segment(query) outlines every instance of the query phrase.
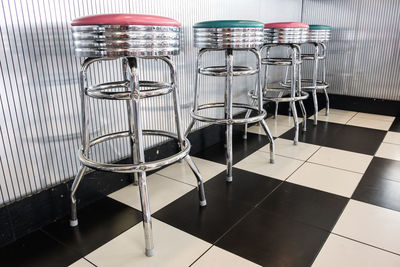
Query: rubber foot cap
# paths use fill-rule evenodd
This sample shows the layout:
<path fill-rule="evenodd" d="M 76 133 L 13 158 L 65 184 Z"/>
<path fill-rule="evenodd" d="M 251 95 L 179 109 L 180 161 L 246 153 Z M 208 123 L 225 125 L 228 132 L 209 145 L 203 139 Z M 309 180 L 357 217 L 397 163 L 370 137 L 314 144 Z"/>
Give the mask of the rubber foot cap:
<path fill-rule="evenodd" d="M 247 135 L 243 135 L 243 139 L 246 140 L 247 140 Z"/>
<path fill-rule="evenodd" d="M 204 206 L 208 205 L 207 204 L 206 200 L 201 200 L 200 202 L 200 206 L 204 207 Z"/>
<path fill-rule="evenodd" d="M 145 249 L 145 255 L 148 257 L 152 257 L 154 254 L 154 249 Z"/>
<path fill-rule="evenodd" d="M 232 182 L 233 179 L 231 175 L 230 177 L 227 177 L 226 180 L 228 182 Z"/>
<path fill-rule="evenodd" d="M 78 220 L 77 219 L 75 220 L 70 220 L 69 222 L 71 227 L 76 227 L 78 224 Z"/>

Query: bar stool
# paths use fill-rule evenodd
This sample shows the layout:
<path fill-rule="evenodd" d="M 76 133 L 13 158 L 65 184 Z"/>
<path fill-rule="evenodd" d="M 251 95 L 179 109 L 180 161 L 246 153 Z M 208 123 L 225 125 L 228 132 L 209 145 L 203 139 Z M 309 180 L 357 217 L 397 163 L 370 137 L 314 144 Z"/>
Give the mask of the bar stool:
<path fill-rule="evenodd" d="M 75 56 L 85 57 L 80 72 L 80 85 L 82 128 L 82 146 L 79 153 L 79 158 L 81 165 L 71 188 L 71 216 L 70 225 L 74 227 L 78 225 L 75 193 L 82 179 L 87 168 L 120 173 L 137 173 L 138 185 L 140 194 L 145 238 L 145 253 L 148 257 L 153 255 L 153 243 L 151 217 L 147 188 L 146 171 L 154 170 L 181 160 L 185 159 L 196 176 L 198 186 L 200 205 L 205 206 L 206 202 L 202 180 L 199 171 L 189 155 L 190 147 L 189 140 L 184 137 L 181 127 L 181 120 L 179 100 L 177 93 L 176 72 L 170 56 L 178 55 L 180 51 L 180 23 L 172 19 L 158 16 L 129 14 L 105 14 L 78 18 L 72 22 L 72 27 Z M 89 139 L 88 98 L 126 101 L 127 106 L 129 130 L 107 134 Z M 172 93 L 177 133 L 158 130 L 142 130 L 140 105 L 143 99 L 165 95 Z M 131 143 L 131 149 L 133 164 L 115 164 L 100 162 L 90 159 L 90 149 L 99 143 L 117 138 L 129 138 Z M 122 59 L 122 64 L 124 76 L 123 80 L 89 86 L 86 73 L 91 63 Z M 175 139 L 179 142 L 180 151 L 172 156 L 145 163 L 143 139 L 143 135 L 162 136 Z M 159 59 L 169 67 L 170 75 L 170 81 L 140 81 L 138 75 L 137 58 L 149 60 Z"/>
<path fill-rule="evenodd" d="M 326 81 L 326 46 L 325 42 L 330 41 L 330 34 L 332 27 L 325 25 L 309 25 L 309 31 L 308 38 L 307 42 L 302 45 L 311 45 L 314 49 L 314 53 L 306 54 L 302 53 L 302 60 L 312 61 L 313 65 L 313 70 L 312 79 L 302 79 L 302 89 L 306 91 L 310 91 L 312 92 L 314 107 L 314 125 L 317 125 L 318 119 L 318 108 L 317 91 L 321 89 L 324 93 L 326 98 L 326 115 L 330 114 L 329 113 L 329 97 L 327 91 L 329 85 Z M 318 78 L 318 71 L 320 62 L 322 65 L 322 76 L 320 80 Z M 291 80 L 288 80 L 286 74 L 283 86 L 290 86 Z"/>
<path fill-rule="evenodd" d="M 260 76 L 261 64 L 261 58 L 258 49 L 263 45 L 263 24 L 257 21 L 239 20 L 218 20 L 216 21 L 206 21 L 197 23 L 193 26 L 194 30 L 194 46 L 200 49 L 197 56 L 195 85 L 194 104 L 191 114 L 192 120 L 186 132 L 188 134 L 196 121 L 209 123 L 226 125 L 226 147 L 227 181 L 232 182 L 232 164 L 233 160 L 232 141 L 233 125 L 260 122 L 270 142 L 270 162 L 273 163 L 274 159 L 274 140 L 264 120 L 266 113 L 262 106 L 262 101 L 258 101 L 258 106 L 241 103 L 233 103 L 233 76 L 242 76 L 257 75 L 257 88 L 254 90 L 261 98 L 262 92 Z M 199 74 L 216 77 L 225 77 L 225 102 L 213 103 L 199 104 Z M 234 51 L 248 51 L 255 56 L 257 63 L 256 67 L 234 65 L 233 59 L 234 55 Z M 201 61 L 204 54 L 219 51 L 225 51 L 225 66 L 203 66 Z M 208 117 L 200 114 L 201 110 L 212 109 L 215 108 L 224 108 L 224 118 Z M 257 114 L 251 117 L 245 118 L 233 118 L 233 108 L 239 108 L 256 112 Z"/>
<path fill-rule="evenodd" d="M 298 143 L 299 127 L 298 118 L 295 103 L 298 101 L 303 115 L 303 131 L 306 131 L 306 110 L 302 101 L 308 97 L 308 93 L 301 91 L 301 53 L 300 44 L 307 42 L 308 32 L 308 25 L 303 23 L 295 22 L 281 22 L 279 23 L 273 23 L 265 24 L 264 27 L 265 43 L 261 49 L 261 54 L 266 50 L 266 56 L 262 60 L 262 64 L 265 65 L 265 72 L 263 92 L 263 100 L 275 102 L 275 119 L 277 116 L 279 102 L 290 102 L 290 109 L 292 113 L 295 127 L 294 145 Z M 274 88 L 268 86 L 268 72 L 269 66 L 284 66 L 291 67 L 293 80 L 298 82 L 297 83 L 291 83 L 290 92 L 287 87 L 281 86 Z M 287 48 L 289 52 L 289 56 L 287 58 L 273 57 L 270 56 L 270 50 L 274 48 L 281 48 L 283 47 Z M 250 91 L 250 95 L 254 102 L 257 98 L 257 95 Z M 247 124 L 245 130 L 245 134 L 247 134 Z"/>

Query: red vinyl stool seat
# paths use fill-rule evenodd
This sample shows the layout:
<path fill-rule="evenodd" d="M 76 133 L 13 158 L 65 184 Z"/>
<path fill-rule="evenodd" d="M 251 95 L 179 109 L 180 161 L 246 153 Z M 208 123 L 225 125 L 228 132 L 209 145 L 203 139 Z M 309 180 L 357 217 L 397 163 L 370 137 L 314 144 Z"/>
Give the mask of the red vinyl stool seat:
<path fill-rule="evenodd" d="M 79 18 L 72 21 L 71 25 L 74 26 L 100 25 L 143 25 L 166 26 L 170 26 L 179 27 L 182 25 L 177 21 L 170 18 L 159 16 L 139 14 L 103 14 L 99 15 L 87 16 Z"/>
<path fill-rule="evenodd" d="M 279 22 L 277 23 L 268 23 L 264 25 L 264 28 L 267 29 L 272 29 L 293 28 L 303 28 L 308 29 L 309 27 L 309 25 L 304 23 L 298 22 Z"/>
<path fill-rule="evenodd" d="M 180 48 L 180 30 L 181 24 L 177 21 L 173 19 L 159 16 L 138 14 L 104 14 L 100 15 L 89 16 L 76 19 L 71 23 L 72 27 L 75 56 L 88 57 L 113 57 L 136 56 L 167 56 L 179 54 Z"/>

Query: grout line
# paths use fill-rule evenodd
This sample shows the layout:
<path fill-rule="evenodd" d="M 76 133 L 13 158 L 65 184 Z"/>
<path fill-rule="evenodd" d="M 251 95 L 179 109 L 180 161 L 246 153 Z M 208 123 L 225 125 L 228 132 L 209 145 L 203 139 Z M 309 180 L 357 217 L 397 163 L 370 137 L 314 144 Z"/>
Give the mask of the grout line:
<path fill-rule="evenodd" d="M 307 161 L 308 163 L 316 165 L 328 167 L 334 169 L 336 169 L 349 172 L 358 174 L 362 174 L 362 175 L 366 172 L 358 172 L 350 170 L 337 167 L 334 167 L 332 166 L 319 163 L 310 161 Z M 372 159 L 371 160 L 372 162 Z M 368 165 L 369 167 L 369 164 Z"/>
<path fill-rule="evenodd" d="M 172 181 L 178 182 L 183 184 L 188 185 L 194 188 L 195 188 L 197 187 L 192 184 L 178 180 L 167 176 L 160 173 L 156 173 L 158 172 L 154 173 L 155 174 L 156 174 L 165 178 L 169 179 L 170 180 L 174 180 Z"/>
<path fill-rule="evenodd" d="M 304 165 L 305 165 L 306 162 L 316 153 L 321 149 L 321 145 L 310 157 L 305 160 L 307 161 L 303 161 L 303 163 L 290 174 L 284 181 L 288 181 L 289 178 L 298 170 Z"/>
<path fill-rule="evenodd" d="M 390 251 L 386 249 L 382 248 L 366 243 L 362 241 L 351 238 L 337 233 L 331 232 L 331 234 L 347 239 L 364 245 L 377 249 L 383 251 L 399 256 L 400 256 L 400 253 L 395 253 L 397 252 Z"/>
<path fill-rule="evenodd" d="M 188 266 L 190 267 L 194 265 L 192 264 L 194 264 L 203 256 L 213 247 L 214 247 L 214 244 L 210 244 L 212 245 L 197 258 Z"/>
<path fill-rule="evenodd" d="M 349 120 L 345 122 L 345 125 L 349 125 L 347 124 L 358 114 L 360 113 L 358 112 L 356 112 Z"/>
<path fill-rule="evenodd" d="M 97 267 L 98 265 L 95 264 L 86 258 L 86 256 L 82 258 L 91 264 Z"/>

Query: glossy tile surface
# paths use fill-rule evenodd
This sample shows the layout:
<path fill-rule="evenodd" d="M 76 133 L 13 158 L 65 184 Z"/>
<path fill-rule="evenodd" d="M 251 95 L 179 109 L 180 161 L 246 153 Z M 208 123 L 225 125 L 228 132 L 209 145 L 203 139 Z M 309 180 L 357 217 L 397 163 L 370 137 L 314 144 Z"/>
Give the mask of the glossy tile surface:
<path fill-rule="evenodd" d="M 315 127 L 309 119 L 307 132 L 301 132 L 299 145 L 293 146 L 293 122 L 291 117 L 279 115 L 277 119 L 268 118 L 267 122 L 270 127 L 286 133 L 276 139 L 275 164 L 269 163 L 269 146 L 265 135 L 250 133 L 248 141 L 242 138 L 242 125 L 234 128 L 234 157 L 233 180 L 230 184 L 225 181 L 225 153 L 224 142 L 202 148 L 202 144 L 212 144 L 223 131 L 215 126 L 215 135 L 200 137 L 207 139 L 194 140 L 194 148 L 198 157 L 193 157 L 203 176 L 207 202 L 207 207 L 200 207 L 196 181 L 186 163 L 177 163 L 148 177 L 149 199 L 153 213 L 154 257 L 148 259 L 144 254 L 144 237 L 137 186 L 128 186 L 78 211 L 79 227 L 74 229 L 69 227 L 67 218 L 59 220 L 5 247 L 0 249 L 1 265 L 12 266 L 118 266 L 326 266 L 399 266 L 400 245 L 400 160 L 396 160 L 394 146 L 399 144 L 399 120 L 380 116 L 349 111 L 333 110 L 325 120 L 321 111 L 319 124 Z M 354 126 L 346 124 L 353 118 L 360 120 L 391 122 L 391 131 L 372 129 L 379 124 Z M 2 229 L 10 223 L 8 209 L 2 208 L 0 215 Z M 7 238 L 7 233 L 0 232 L 0 238 Z"/>
<path fill-rule="evenodd" d="M 78 217 L 79 225 L 73 228 L 69 226 L 69 220 L 66 218 L 55 222 L 43 228 L 43 230 L 51 236 L 64 244 L 81 255 L 84 256 L 105 243 L 119 235 L 133 226 L 141 222 L 142 218 L 142 213 L 120 202 L 110 198 L 106 197 L 101 200 L 78 211 Z"/>
<path fill-rule="evenodd" d="M 329 231 L 332 229 L 347 203 L 348 199 L 340 196 L 301 186 L 285 182 L 278 188 L 257 207 L 277 215 L 314 226 Z"/>
<path fill-rule="evenodd" d="M 322 249 L 318 255 L 312 266 L 315 267 L 334 267 L 338 266 L 347 267 L 363 267 L 384 266 L 391 267 L 400 266 L 400 256 L 386 251 L 363 244 L 355 241 L 332 234 L 328 238 Z"/>
<path fill-rule="evenodd" d="M 347 171 L 334 168 L 311 163 L 305 163 L 294 173 L 289 177 L 288 182 L 293 183 L 338 195 L 350 198 L 357 186 L 362 177 L 362 174 Z"/>
<path fill-rule="evenodd" d="M 179 162 L 162 169 L 156 173 L 172 179 L 195 186 L 197 186 L 197 180 L 194 175 L 188 164 L 185 161 L 181 163 Z M 225 163 L 223 164 L 200 158 L 195 157 L 191 157 L 195 163 L 201 174 L 204 183 L 205 182 L 226 169 Z"/>
<path fill-rule="evenodd" d="M 370 245 L 384 249 L 391 252 L 399 254 L 400 250 L 400 244 L 398 241 L 400 237 L 400 229 L 398 226 L 400 222 L 400 212 L 395 211 L 379 207 L 354 200 L 350 200 L 343 213 L 334 228 L 332 232 L 349 238 L 363 242 Z"/>
<path fill-rule="evenodd" d="M 325 122 L 320 122 L 317 126 L 313 126 L 310 119 L 308 123 L 309 126 L 306 132 L 300 131 L 299 136 L 299 141 L 302 142 L 339 149 L 370 155 L 374 155 L 378 149 L 387 132 L 385 131 L 354 126 Z M 280 137 L 291 140 L 294 138 L 294 128 Z"/>
<path fill-rule="evenodd" d="M 400 144 L 384 143 L 382 143 L 379 148 L 375 155 L 375 156 L 390 159 L 400 161 Z"/>
<path fill-rule="evenodd" d="M 361 201 L 375 205 L 398 211 L 400 211 L 400 161 L 389 160 L 389 159 L 375 157 L 371 162 L 368 168 L 353 195 L 352 198 Z"/>
<path fill-rule="evenodd" d="M 75 262 L 68 267 L 92 267 L 96 265 L 94 265 L 87 260 L 83 258 L 81 258 L 81 259 Z"/>
<path fill-rule="evenodd" d="M 275 155 L 275 162 L 270 164 L 269 159 L 269 154 L 260 151 L 256 151 L 256 152 L 245 158 L 245 159 L 234 165 L 234 167 L 266 176 L 281 180 L 285 180 L 296 170 L 303 164 L 303 161 L 298 160 L 277 155 Z"/>
<path fill-rule="evenodd" d="M 209 250 L 195 262 L 192 266 L 195 267 L 218 267 L 222 266 L 239 267 L 254 267 L 261 266 L 250 261 L 236 255 L 220 248 L 216 246 L 214 246 Z"/>
<path fill-rule="evenodd" d="M 40 267 L 45 266 L 66 266 L 73 263 L 80 258 L 79 254 L 70 249 L 58 242 L 52 239 L 42 231 L 38 230 L 7 246 L 0 248 L 0 266 L 36 266 Z"/>
<path fill-rule="evenodd" d="M 221 194 L 215 194 L 211 192 L 207 192 L 207 207 L 200 207 L 198 203 L 198 196 L 197 191 L 193 190 L 192 191 L 152 215 L 156 218 L 168 224 L 211 243 L 215 242 L 219 237 L 223 234 L 249 210 L 251 209 L 251 205 L 236 199 L 232 200 L 225 197 Z"/>
<path fill-rule="evenodd" d="M 373 156 L 342 150 L 325 147 L 321 147 L 308 161 L 314 163 L 346 170 L 360 173 L 364 173 L 373 157 Z"/>
<path fill-rule="evenodd" d="M 197 259 L 197 257 L 206 251 L 212 245 L 208 243 L 155 219 L 153 219 L 153 225 L 155 253 L 151 258 L 144 255 L 144 245 L 143 230 L 141 225 L 135 226 L 86 256 L 86 258 L 98 266 L 108 266 L 112 267 L 117 266 L 121 267 L 128 266 L 188 266 Z"/>
<path fill-rule="evenodd" d="M 255 209 L 245 218 L 220 240 L 215 244 L 218 246 L 229 251 L 263 266 L 310 266 L 314 258 L 325 241 L 329 234 L 329 232 L 294 221 L 286 219 L 259 209 Z"/>
<path fill-rule="evenodd" d="M 331 108 L 328 115 L 326 115 L 326 109 L 324 108 L 318 112 L 318 121 L 332 122 L 335 123 L 345 124 L 353 117 L 357 114 L 357 112 L 344 110 L 334 109 Z M 313 119 L 313 115 L 312 114 L 309 118 L 309 119 Z"/>
<path fill-rule="evenodd" d="M 171 202 L 190 191 L 194 188 L 193 186 L 173 180 L 157 174 L 153 174 L 149 176 L 148 175 L 147 179 L 150 208 L 151 212 L 153 213 L 157 211 Z M 138 210 L 141 210 L 141 206 L 139 190 L 138 186 L 133 185 L 129 185 L 109 195 L 109 197 L 121 202 Z"/>
<path fill-rule="evenodd" d="M 300 160 L 305 161 L 311 157 L 316 152 L 321 147 L 316 145 L 300 142 L 296 145 L 295 146 L 292 140 L 283 139 L 278 137 L 275 141 L 275 154 L 282 156 L 296 159 Z M 261 149 L 258 151 L 270 151 L 269 146 L 268 144 L 265 148 L 265 150 Z"/>
<path fill-rule="evenodd" d="M 348 121 L 347 124 L 350 125 L 369 128 L 383 130 L 388 130 L 391 126 L 395 118 L 390 116 L 379 115 L 363 113 L 358 113 Z"/>

